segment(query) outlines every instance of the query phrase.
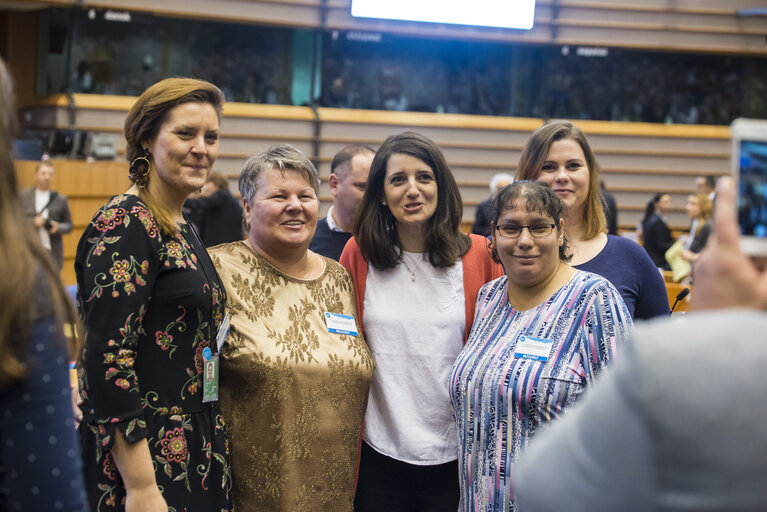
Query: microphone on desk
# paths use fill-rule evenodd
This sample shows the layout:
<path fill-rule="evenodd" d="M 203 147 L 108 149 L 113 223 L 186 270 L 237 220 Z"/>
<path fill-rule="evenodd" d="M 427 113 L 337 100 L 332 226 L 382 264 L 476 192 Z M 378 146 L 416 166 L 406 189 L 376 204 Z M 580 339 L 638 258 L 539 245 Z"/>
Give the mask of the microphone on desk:
<path fill-rule="evenodd" d="M 690 292 L 689 288 L 686 287 L 680 291 L 677 295 L 674 303 L 672 307 L 671 308 L 671 313 L 673 313 L 675 308 L 679 301 L 683 300 L 684 299 L 688 296 Z"/>

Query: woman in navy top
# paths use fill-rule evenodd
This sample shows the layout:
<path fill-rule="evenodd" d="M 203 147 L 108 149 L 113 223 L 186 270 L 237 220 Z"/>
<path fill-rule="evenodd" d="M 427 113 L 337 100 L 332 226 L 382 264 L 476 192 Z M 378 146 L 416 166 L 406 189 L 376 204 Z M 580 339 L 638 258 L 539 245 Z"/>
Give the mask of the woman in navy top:
<path fill-rule="evenodd" d="M 75 434 L 68 375 L 67 350 L 62 327 L 64 321 L 74 322 L 75 316 L 48 250 L 44 248 L 23 213 L 19 202 L 15 171 L 10 155 L 14 126 L 11 82 L 4 64 L 0 58 L 0 277 L 0 303 L 4 304 L 0 318 L 0 464 L 0 511 L 85 511 L 86 507 L 81 464 Z"/>
<path fill-rule="evenodd" d="M 594 154 L 583 132 L 569 121 L 557 120 L 547 123 L 533 133 L 523 149 L 516 176 L 516 180 L 536 180 L 546 182 L 565 203 L 568 211 L 565 221 L 565 229 L 573 256 L 571 264 L 577 269 L 596 273 L 606 278 L 619 290 L 633 319 L 645 319 L 669 314 L 669 305 L 664 282 L 655 265 L 641 246 L 620 236 L 606 234 L 606 220 L 603 212 L 599 189 L 599 168 Z"/>

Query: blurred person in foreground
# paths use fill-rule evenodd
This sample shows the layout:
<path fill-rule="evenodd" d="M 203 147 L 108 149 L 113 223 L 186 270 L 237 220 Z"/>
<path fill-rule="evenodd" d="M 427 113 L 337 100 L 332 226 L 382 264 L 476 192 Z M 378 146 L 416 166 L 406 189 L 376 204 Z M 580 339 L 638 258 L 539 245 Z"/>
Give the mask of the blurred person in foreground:
<path fill-rule="evenodd" d="M 528 140 L 521 155 L 516 178 L 520 180 L 536 180 L 546 182 L 566 205 L 565 229 L 572 256 L 571 265 L 577 269 L 595 273 L 604 277 L 613 284 L 620 293 L 633 319 L 645 319 L 669 314 L 668 298 L 664 282 L 656 267 L 642 247 L 630 240 L 606 233 L 607 226 L 599 191 L 599 167 L 594 153 L 585 135 L 577 126 L 566 120 L 555 120 L 547 123 L 533 133 Z"/>
<path fill-rule="evenodd" d="M 42 161 L 37 164 L 35 172 L 35 186 L 20 191 L 20 198 L 26 217 L 33 220 L 34 225 L 39 235 L 42 245 L 50 251 L 60 270 L 63 265 L 63 242 L 62 235 L 72 232 L 73 226 L 68 201 L 66 197 L 51 189 L 51 185 L 55 172 L 53 164 L 49 161 Z"/>
<path fill-rule="evenodd" d="M 462 203 L 459 189 L 439 147 L 430 139 L 412 131 L 388 137 L 376 154 L 354 232 L 341 257 L 341 263 L 350 271 L 354 282 L 360 327 L 376 362 L 365 423 L 354 511 L 408 510 L 455 511 L 459 501 L 457 438 L 446 384 L 451 366 L 466 340 L 472 324 L 477 294 L 483 284 L 503 274 L 501 267 L 490 258 L 487 238 L 461 233 Z"/>
<path fill-rule="evenodd" d="M 68 352 L 62 324 L 76 325 L 76 318 L 68 296 L 58 277 L 58 270 L 50 254 L 25 218 L 24 210 L 18 196 L 17 179 L 11 155 L 12 141 L 16 131 L 15 107 L 13 103 L 12 82 L 4 63 L 0 58 L 0 276 L 0 303 L 4 304 L 0 318 L 0 411 L 0 510 L 85 512 L 87 507 L 69 389 L 68 360 L 76 351 L 74 347 Z"/>
<path fill-rule="evenodd" d="M 315 511 L 351 512 L 361 427 L 374 365 L 356 317 L 353 284 L 348 272 L 337 262 L 308 249 L 317 224 L 319 179 L 315 167 L 301 151 L 284 143 L 248 159 L 238 180 L 244 208 L 247 239 L 209 249 L 217 270 L 227 288 L 231 328 L 222 351 L 222 409 L 227 422 L 232 457 L 233 497 L 235 511 L 267 510 L 272 512 Z"/>
<path fill-rule="evenodd" d="M 682 321 L 655 321 L 636 328 L 624 356 L 601 379 L 585 399 L 532 443 L 520 460 L 513 479 L 521 512 L 557 510 L 588 511 L 690 511 L 730 512 L 767 510 L 767 436 L 764 398 L 767 394 L 767 381 L 762 376 L 767 365 L 767 346 L 763 337 L 767 329 L 767 273 L 764 260 L 755 263 L 739 249 L 739 229 L 736 218 L 735 191 L 730 178 L 721 179 L 717 189 L 713 232 L 696 265 L 696 286 L 691 313 Z"/>
<path fill-rule="evenodd" d="M 351 236 L 351 232 L 362 201 L 375 151 L 370 147 L 363 145 L 351 145 L 345 147 L 335 155 L 331 164 L 331 173 L 327 184 L 333 197 L 333 204 L 329 209 L 325 218 L 320 219 L 317 224 L 317 228 L 309 248 L 313 251 L 338 261 L 345 245 Z"/>
<path fill-rule="evenodd" d="M 491 207 L 492 257 L 504 266 L 506 275 L 486 284 L 479 292 L 474 323 L 467 343 L 453 365 L 450 376 L 450 392 L 458 434 L 461 512 L 515 510 L 511 482 L 515 461 L 544 423 L 557 420 L 589 389 L 623 346 L 632 326 L 632 320 L 618 291 L 603 277 L 571 267 L 564 227 L 565 205 L 545 183 L 519 180 L 499 192 Z"/>
<path fill-rule="evenodd" d="M 514 178 L 510 174 L 504 173 L 498 173 L 493 176 L 489 184 L 491 196 L 479 203 L 476 208 L 475 219 L 471 232 L 483 236 L 491 236 L 490 224 L 491 218 L 491 212 L 493 200 L 496 194 L 502 189 L 513 182 Z"/>
<path fill-rule="evenodd" d="M 191 209 L 189 218 L 198 228 L 200 237 L 206 247 L 211 247 L 223 243 L 243 240 L 242 223 L 242 207 L 236 198 L 230 192 L 228 182 L 223 174 L 213 171 L 209 176 L 199 195 L 186 200 L 185 207 Z"/>
<path fill-rule="evenodd" d="M 224 97 L 217 87 L 205 81 L 173 77 L 150 86 L 137 100 L 125 118 L 126 155 L 133 187 L 102 205 L 86 228 L 78 245 L 75 263 L 78 286 L 78 302 L 86 330 L 79 389 L 84 400 L 81 433 L 87 488 L 93 511 L 161 512 L 171 511 L 221 511 L 230 510 L 230 465 L 224 423 L 217 401 L 208 398 L 211 385 L 203 380 L 203 372 L 217 352 L 216 336 L 224 316 L 226 297 L 224 288 L 200 239 L 181 213 L 187 196 L 204 185 L 218 153 L 219 127 Z"/>

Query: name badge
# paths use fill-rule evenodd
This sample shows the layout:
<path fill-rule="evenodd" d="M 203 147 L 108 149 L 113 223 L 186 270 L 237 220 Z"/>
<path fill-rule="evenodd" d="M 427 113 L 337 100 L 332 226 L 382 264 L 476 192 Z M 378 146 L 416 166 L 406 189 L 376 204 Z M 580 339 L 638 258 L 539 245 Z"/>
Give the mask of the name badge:
<path fill-rule="evenodd" d="M 218 354 L 212 355 L 207 346 L 203 355 L 204 360 L 203 369 L 203 397 L 202 402 L 205 403 L 217 401 L 219 396 L 219 358 Z"/>
<path fill-rule="evenodd" d="M 358 336 L 358 333 L 355 320 L 353 316 L 327 312 L 324 313 L 327 327 L 329 332 L 354 336 Z"/>
<path fill-rule="evenodd" d="M 219 326 L 216 338 L 217 348 L 217 352 L 221 353 L 220 352 L 230 327 L 230 316 L 228 311 L 224 317 L 224 318 Z"/>
<path fill-rule="evenodd" d="M 528 336 L 520 336 L 518 340 L 514 355 L 515 358 L 519 358 L 545 362 L 548 360 L 553 344 L 553 340 Z"/>

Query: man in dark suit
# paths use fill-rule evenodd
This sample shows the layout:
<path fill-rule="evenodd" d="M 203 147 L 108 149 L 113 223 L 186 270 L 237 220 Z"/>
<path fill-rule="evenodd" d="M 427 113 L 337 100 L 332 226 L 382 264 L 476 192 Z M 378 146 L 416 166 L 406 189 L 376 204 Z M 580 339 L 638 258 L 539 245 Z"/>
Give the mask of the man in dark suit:
<path fill-rule="evenodd" d="M 230 193 L 228 181 L 223 174 L 213 171 L 209 176 L 198 197 L 187 199 L 185 206 L 189 212 L 189 218 L 197 227 L 203 243 L 206 247 L 242 240 L 243 236 L 242 225 L 243 213 L 242 204 Z"/>
<path fill-rule="evenodd" d="M 37 166 L 35 172 L 35 187 L 20 191 L 20 199 L 26 216 L 32 221 L 40 236 L 42 244 L 49 249 L 59 268 L 63 267 L 63 246 L 62 235 L 71 232 L 73 228 L 68 201 L 66 197 L 51 189 L 51 185 L 55 171 L 52 163 L 48 161 L 42 161 Z"/>

